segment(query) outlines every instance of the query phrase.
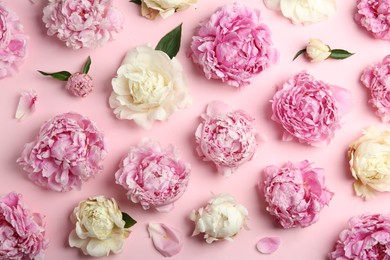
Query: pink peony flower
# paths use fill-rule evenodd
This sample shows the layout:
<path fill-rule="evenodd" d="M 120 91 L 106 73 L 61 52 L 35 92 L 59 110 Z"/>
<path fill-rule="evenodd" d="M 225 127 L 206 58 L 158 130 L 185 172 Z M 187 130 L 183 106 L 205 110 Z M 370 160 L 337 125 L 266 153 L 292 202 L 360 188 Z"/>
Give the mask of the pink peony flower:
<path fill-rule="evenodd" d="M 369 102 L 371 103 L 373 107 L 377 108 L 376 114 L 381 118 L 383 122 L 390 123 L 390 54 L 383 59 L 383 61 L 372 65 L 366 68 L 363 72 L 361 79 L 362 83 L 371 90 L 371 98 Z"/>
<path fill-rule="evenodd" d="M 119 170 L 115 173 L 116 183 L 126 188 L 128 198 L 134 203 L 140 203 L 144 210 L 154 207 L 161 212 L 166 212 L 172 210 L 174 206 L 174 202 L 182 196 L 187 187 L 190 175 L 190 165 L 180 160 L 175 149 L 172 145 L 163 150 L 158 142 L 148 139 L 144 139 L 138 146 L 132 147 L 125 158 L 121 161 Z"/>
<path fill-rule="evenodd" d="M 199 29 L 196 35 L 192 37 L 191 50 L 191 56 L 194 62 L 202 67 L 207 79 L 219 79 L 235 87 L 241 87 L 250 84 L 250 80 L 253 76 L 258 74 L 271 65 L 276 63 L 279 55 L 277 50 L 272 47 L 271 33 L 268 27 L 264 24 L 260 22 L 260 12 L 251 9 L 241 4 L 236 3 L 224 6 L 218 9 Z"/>
<path fill-rule="evenodd" d="M 27 42 L 27 37 L 24 32 L 23 28 L 17 15 L 11 11 L 5 8 L 5 7 L 0 1 L 0 79 L 8 76 L 12 75 L 22 61 L 25 59 Z"/>
<path fill-rule="evenodd" d="M 36 140 L 26 144 L 21 155 L 17 161 L 23 168 L 28 173 L 28 177 L 36 184 L 45 188 L 56 191 L 68 191 L 75 188 L 80 189 L 82 181 L 86 181 L 97 173 L 101 172 L 103 168 L 102 161 L 105 157 L 107 151 L 104 136 L 91 120 L 81 115 L 76 113 L 66 113 L 57 116 L 46 122 L 41 128 Z"/>
<path fill-rule="evenodd" d="M 296 164 L 289 162 L 281 167 L 271 165 L 266 167 L 264 171 L 265 176 L 264 189 L 265 199 L 268 205 L 266 210 L 276 218 L 283 228 L 290 228 L 298 226 L 306 227 L 314 223 L 318 220 L 318 216 L 323 207 L 329 203 L 333 195 L 325 186 L 324 170 L 321 168 L 313 168 L 309 162 L 306 160 Z"/>
<path fill-rule="evenodd" d="M 335 250 L 329 254 L 329 259 L 340 260 L 356 259 L 357 260 L 378 260 L 376 259 L 385 260 L 390 259 L 390 214 L 362 214 L 364 215 L 352 217 L 348 222 L 349 228 L 341 232 L 335 246 Z"/>
<path fill-rule="evenodd" d="M 355 15 L 355 22 L 363 27 L 375 38 L 386 40 L 390 40 L 390 2 L 387 0 L 379 0 L 375 1 L 371 0 L 357 0 L 357 11 Z"/>
<path fill-rule="evenodd" d="M 198 145 L 197 150 L 198 154 L 206 161 L 212 161 L 217 166 L 218 172 L 226 176 L 231 174 L 242 164 L 250 160 L 253 156 L 257 147 L 256 136 L 256 132 L 253 118 L 245 112 L 241 110 L 234 110 L 224 103 L 220 101 L 212 101 L 207 107 L 206 114 L 201 115 L 204 121 L 198 126 L 195 134 Z"/>
<path fill-rule="evenodd" d="M 108 41 L 113 39 L 115 34 L 121 31 L 123 23 L 123 15 L 119 10 L 113 7 L 113 0 L 96 0 L 92 1 L 78 0 L 49 0 L 49 4 L 43 9 L 43 21 L 48 29 L 47 34 L 51 36 L 56 35 L 58 39 L 65 42 L 67 46 L 75 49 L 95 47 L 99 47 L 103 45 Z"/>
<path fill-rule="evenodd" d="M 281 124 L 285 131 L 283 135 L 283 140 L 286 141 L 292 140 L 295 136 L 301 143 L 306 143 L 315 146 L 322 146 L 329 143 L 334 136 L 335 130 L 341 127 L 340 122 L 341 117 L 352 109 L 352 99 L 351 94 L 348 90 L 317 80 L 309 74 L 303 71 L 283 83 L 271 101 L 272 105 L 273 114 L 271 119 Z"/>
<path fill-rule="evenodd" d="M 93 81 L 91 77 L 87 74 L 77 73 L 73 73 L 69 78 L 66 85 L 66 89 L 70 91 L 73 95 L 81 97 L 85 97 L 90 93 L 92 92 L 93 88 Z"/>
<path fill-rule="evenodd" d="M 30 259 L 39 260 L 44 259 L 44 251 L 48 246 L 48 241 L 45 237 L 45 229 L 44 216 L 37 213 L 31 213 L 29 209 L 24 204 L 22 200 L 22 195 L 14 192 L 0 197 L 0 259 L 15 260 Z"/>

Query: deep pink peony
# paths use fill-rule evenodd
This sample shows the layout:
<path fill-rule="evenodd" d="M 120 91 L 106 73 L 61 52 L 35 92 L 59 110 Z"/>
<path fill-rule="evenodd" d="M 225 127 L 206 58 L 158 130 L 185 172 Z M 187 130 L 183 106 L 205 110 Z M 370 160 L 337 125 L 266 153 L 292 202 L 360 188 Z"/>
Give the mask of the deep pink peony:
<path fill-rule="evenodd" d="M 362 215 L 351 218 L 348 223 L 349 228 L 344 230 L 340 233 L 338 241 L 336 243 L 335 250 L 329 254 L 329 259 L 340 260 L 386 260 L 390 259 L 390 214 L 364 214 Z"/>
<path fill-rule="evenodd" d="M 128 199 L 135 203 L 140 203 L 142 207 L 146 210 L 152 207 L 156 208 L 159 212 L 166 212 L 173 209 L 175 201 L 180 198 L 185 191 L 187 187 L 190 176 L 190 165 L 180 160 L 175 147 L 171 145 L 163 150 L 158 142 L 148 139 L 144 139 L 139 145 L 131 148 L 127 156 L 121 161 L 119 170 L 115 173 L 116 183 L 120 185 L 127 190 Z"/>
<path fill-rule="evenodd" d="M 103 170 L 102 162 L 107 152 L 104 136 L 91 120 L 77 113 L 66 113 L 57 116 L 46 122 L 41 128 L 36 140 L 26 144 L 21 156 L 17 161 L 28 174 L 29 178 L 38 185 L 51 190 L 58 191 L 68 191 L 75 188 L 80 189 L 82 183 Z"/>
<path fill-rule="evenodd" d="M 383 61 L 372 65 L 366 68 L 363 72 L 361 79 L 362 82 L 366 87 L 370 89 L 371 94 L 371 98 L 369 102 L 374 106 L 377 110 L 376 114 L 381 118 L 383 122 L 390 123 L 390 54 L 383 59 Z"/>
<path fill-rule="evenodd" d="M 264 194 L 267 205 L 267 211 L 276 218 L 283 228 L 290 228 L 298 226 L 302 227 L 306 227 L 314 223 L 318 220 L 319 214 L 323 207 L 328 204 L 334 194 L 326 188 L 325 183 L 324 170 L 321 168 L 313 168 L 309 162 L 306 160 L 296 164 L 288 162 L 281 167 L 271 165 L 266 167 L 264 171 Z"/>
<path fill-rule="evenodd" d="M 390 40 L 390 0 L 357 0 L 357 11 L 354 18 L 357 23 L 363 27 L 374 37 L 379 39 Z"/>
<path fill-rule="evenodd" d="M 330 85 L 322 81 L 317 80 L 309 74 L 303 71 L 283 83 L 275 94 L 271 101 L 273 114 L 271 119 L 281 124 L 284 129 L 283 140 L 288 141 L 296 138 L 302 143 L 306 143 L 315 146 L 322 146 L 328 144 L 333 137 L 336 129 L 340 128 L 340 118 L 352 109 L 352 97 L 349 91 L 341 87 Z"/>
<path fill-rule="evenodd" d="M 236 3 L 224 6 L 218 9 L 199 29 L 196 35 L 192 37 L 191 50 L 191 56 L 194 62 L 202 67 L 207 79 L 219 79 L 235 87 L 241 87 L 250 84 L 250 80 L 253 76 L 258 74 L 271 65 L 277 62 L 279 55 L 277 50 L 272 46 L 271 33 L 268 27 L 264 24 L 260 22 L 260 12 L 251 9 L 241 4 Z"/>
<path fill-rule="evenodd" d="M 44 216 L 37 213 L 31 213 L 29 209 L 24 204 L 22 200 L 22 195 L 14 192 L 0 197 L 0 259 L 13 260 L 25 260 L 29 259 L 40 260 L 44 260 L 44 251 L 48 246 L 48 241 L 45 237 L 45 229 Z"/>
<path fill-rule="evenodd" d="M 95 47 L 100 47 L 108 41 L 113 39 L 115 34 L 121 31 L 123 23 L 123 15 L 119 10 L 113 7 L 113 0 L 95 0 L 91 1 L 81 0 L 49 0 L 49 4 L 43 9 L 43 21 L 48 29 L 47 33 L 51 36 L 56 35 L 58 39 L 65 42 L 67 46 L 75 49 Z"/>
<path fill-rule="evenodd" d="M 206 161 L 212 161 L 217 167 L 219 173 L 228 176 L 234 172 L 238 167 L 252 158 L 257 147 L 256 132 L 254 124 L 254 119 L 243 110 L 234 110 L 226 104 L 220 101 L 212 101 L 207 107 L 206 114 L 202 115 L 203 122 L 198 127 L 195 134 L 198 145 L 197 150 L 198 154 Z"/>
<path fill-rule="evenodd" d="M 9 10 L 0 2 L 0 79 L 8 76 L 12 75 L 19 65 L 24 59 L 26 54 L 27 38 L 23 30 L 23 26 L 21 24 L 19 19 L 16 14 Z"/>
<path fill-rule="evenodd" d="M 69 78 L 66 85 L 66 89 L 70 91 L 73 95 L 81 97 L 85 97 L 93 91 L 93 81 L 91 77 L 87 74 L 79 73 L 73 73 Z"/>

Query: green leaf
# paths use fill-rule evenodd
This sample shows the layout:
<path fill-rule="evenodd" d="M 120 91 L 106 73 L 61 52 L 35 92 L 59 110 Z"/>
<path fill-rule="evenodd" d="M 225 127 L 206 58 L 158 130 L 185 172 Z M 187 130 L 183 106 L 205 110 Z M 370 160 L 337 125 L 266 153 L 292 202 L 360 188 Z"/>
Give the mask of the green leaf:
<path fill-rule="evenodd" d="M 330 51 L 332 52 L 331 53 L 330 58 L 337 59 L 345 59 L 353 55 L 355 53 L 351 53 L 345 50 L 341 49 L 334 49 Z"/>
<path fill-rule="evenodd" d="M 299 56 L 304 53 L 306 52 L 306 48 L 305 48 L 303 49 L 302 49 L 296 53 L 293 59 L 293 61 Z"/>
<path fill-rule="evenodd" d="M 37 71 L 43 75 L 47 76 L 51 76 L 52 78 L 57 79 L 63 81 L 67 81 L 71 75 L 71 73 L 67 71 L 62 71 L 51 73 L 40 71 L 39 70 Z"/>
<path fill-rule="evenodd" d="M 125 228 L 129 228 L 137 223 L 137 221 L 135 220 L 126 213 L 124 212 L 122 212 L 122 218 L 125 222 Z"/>
<path fill-rule="evenodd" d="M 142 3 L 142 1 L 140 0 L 131 0 L 129 1 L 138 5 L 141 5 Z"/>
<path fill-rule="evenodd" d="M 85 63 L 83 68 L 82 71 L 83 74 L 87 74 L 89 71 L 91 64 L 91 59 L 89 55 L 86 62 L 87 63 Z"/>
<path fill-rule="evenodd" d="M 180 48 L 181 41 L 182 23 L 181 24 L 165 35 L 158 43 L 155 49 L 158 50 L 165 52 L 171 59 L 176 56 Z"/>

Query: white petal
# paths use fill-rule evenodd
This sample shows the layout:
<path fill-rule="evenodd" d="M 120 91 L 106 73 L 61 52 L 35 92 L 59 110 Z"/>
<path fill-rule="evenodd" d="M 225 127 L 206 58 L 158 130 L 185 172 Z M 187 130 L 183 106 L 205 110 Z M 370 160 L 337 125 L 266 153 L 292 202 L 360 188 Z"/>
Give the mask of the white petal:
<path fill-rule="evenodd" d="M 22 120 L 26 118 L 33 113 L 36 109 L 37 98 L 37 94 L 35 90 L 31 89 L 26 91 L 25 91 L 20 94 L 21 95 L 19 101 L 17 109 L 16 108 L 15 118 L 21 121 Z"/>

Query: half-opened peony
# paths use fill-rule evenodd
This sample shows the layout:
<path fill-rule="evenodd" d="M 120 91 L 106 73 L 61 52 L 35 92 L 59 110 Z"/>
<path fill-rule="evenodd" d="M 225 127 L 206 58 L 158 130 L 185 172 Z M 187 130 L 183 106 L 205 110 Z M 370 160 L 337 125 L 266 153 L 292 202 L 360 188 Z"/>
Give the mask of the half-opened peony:
<path fill-rule="evenodd" d="M 143 16 L 149 19 L 155 19 L 156 16 L 159 15 L 164 19 L 172 15 L 176 12 L 181 11 L 186 9 L 197 2 L 197 0 L 141 0 L 141 11 Z"/>
<path fill-rule="evenodd" d="M 354 184 L 354 188 L 357 195 L 366 198 L 373 198 L 375 191 L 383 192 L 390 191 L 390 131 L 385 130 L 381 130 L 373 126 L 364 130 L 362 136 L 353 142 L 349 147 L 348 154 L 350 169 L 355 180 Z"/>
<path fill-rule="evenodd" d="M 114 111 L 115 115 L 120 119 L 134 120 L 136 124 L 144 128 L 151 128 L 154 121 L 164 121 L 176 111 L 185 108 L 191 104 L 192 100 L 188 93 L 187 85 L 184 79 L 182 66 L 174 56 L 171 60 L 168 55 L 161 51 L 155 50 L 149 46 L 143 45 L 130 50 L 128 52 L 117 72 L 117 76 L 112 79 L 112 85 L 113 91 L 109 99 L 110 106 Z"/>
<path fill-rule="evenodd" d="M 390 18 L 389 20 L 390 12 L 390 2 L 387 0 L 357 0 L 357 11 L 355 15 L 355 22 L 364 28 L 375 38 L 386 40 L 390 40 Z"/>
<path fill-rule="evenodd" d="M 93 89 L 93 81 L 92 77 L 87 74 L 76 72 L 78 73 L 73 73 L 69 78 L 66 84 L 66 89 L 70 91 L 73 95 L 81 97 L 85 97 L 91 93 Z"/>
<path fill-rule="evenodd" d="M 331 50 L 329 46 L 325 44 L 320 40 L 318 39 L 314 38 L 310 39 L 308 44 L 306 48 L 306 52 L 311 62 L 316 62 L 326 60 L 331 54 Z"/>

